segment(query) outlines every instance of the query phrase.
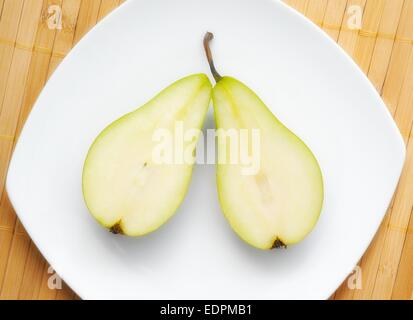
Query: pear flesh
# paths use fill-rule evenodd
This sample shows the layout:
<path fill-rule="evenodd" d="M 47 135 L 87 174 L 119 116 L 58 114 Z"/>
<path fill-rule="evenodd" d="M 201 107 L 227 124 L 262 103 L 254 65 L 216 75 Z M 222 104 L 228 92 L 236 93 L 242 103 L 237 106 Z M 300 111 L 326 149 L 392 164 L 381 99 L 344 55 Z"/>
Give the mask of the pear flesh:
<path fill-rule="evenodd" d="M 260 136 L 259 157 L 260 161 L 259 170 L 256 174 L 250 175 L 243 173 L 243 166 L 229 163 L 218 164 L 217 171 L 217 182 L 219 199 L 225 216 L 236 233 L 246 242 L 259 249 L 269 249 L 281 247 L 298 243 L 313 229 L 321 212 L 323 201 L 323 182 L 322 175 L 318 162 L 309 148 L 277 119 L 255 93 L 245 85 L 234 78 L 217 76 L 218 81 L 213 91 L 213 100 L 217 127 L 223 129 L 258 129 Z M 229 153 L 230 145 L 218 144 L 218 154 Z"/>
<path fill-rule="evenodd" d="M 173 136 L 179 122 L 184 131 L 195 129 L 200 130 L 209 106 L 212 87 L 210 82 L 206 75 L 198 74 L 187 77 L 176 82 L 164 90 L 144 106 L 112 123 L 98 136 L 90 149 L 85 162 L 83 172 L 83 193 L 86 204 L 90 212 L 99 223 L 115 233 L 120 233 L 130 236 L 141 236 L 149 233 L 157 229 L 167 221 L 175 212 L 183 200 L 188 188 L 192 173 L 193 163 L 171 161 L 162 163 L 154 160 L 154 148 L 160 147 L 154 139 L 155 130 L 168 130 Z M 184 143 L 183 147 L 194 153 L 198 136 L 195 135 L 192 141 Z M 177 141 L 171 139 L 171 150 L 175 150 Z"/>

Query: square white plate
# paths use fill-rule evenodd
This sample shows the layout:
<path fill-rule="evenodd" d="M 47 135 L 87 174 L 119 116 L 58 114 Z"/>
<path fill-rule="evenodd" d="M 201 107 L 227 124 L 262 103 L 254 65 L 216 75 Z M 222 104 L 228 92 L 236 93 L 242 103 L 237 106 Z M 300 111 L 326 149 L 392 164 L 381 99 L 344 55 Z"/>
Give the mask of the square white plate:
<path fill-rule="evenodd" d="M 203 298 L 226 299 L 328 298 L 350 272 L 368 246 L 386 211 L 398 181 L 405 158 L 405 146 L 397 128 L 381 99 L 365 76 L 345 53 L 313 24 L 278 1 L 266 0 L 130 0 L 88 34 L 63 62 L 46 86 L 27 122 L 13 156 L 7 180 L 7 188 L 11 201 L 30 236 L 53 267 L 82 298 L 193 299 Z M 325 180 L 325 204 L 318 226 L 304 242 L 287 250 L 264 252 L 245 245 L 232 231 L 221 213 L 216 194 L 214 166 L 197 166 L 186 200 L 172 220 L 155 233 L 140 239 L 132 239 L 115 236 L 101 228 L 88 213 L 82 197 L 81 184 L 82 165 L 89 147 L 96 136 L 107 124 L 141 105 L 166 86 L 181 77 L 194 73 L 209 73 L 202 46 L 202 37 L 207 30 L 216 33 L 213 47 L 217 65 L 222 73 L 236 77 L 251 87 L 283 122 L 308 144 L 320 161 Z M 210 112 L 206 125 L 210 129 L 215 124 Z"/>

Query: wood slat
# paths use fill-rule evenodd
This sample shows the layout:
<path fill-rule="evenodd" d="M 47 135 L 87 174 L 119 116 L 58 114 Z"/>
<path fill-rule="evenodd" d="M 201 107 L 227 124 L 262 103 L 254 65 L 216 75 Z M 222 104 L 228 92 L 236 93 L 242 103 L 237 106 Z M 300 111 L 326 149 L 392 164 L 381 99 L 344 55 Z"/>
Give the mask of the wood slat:
<path fill-rule="evenodd" d="M 31 241 L 26 232 L 19 230 L 19 222 L 17 222 L 12 241 L 12 245 L 10 250 L 8 262 L 2 287 L 0 297 L 0 299 L 18 299 L 19 295 L 20 287 L 23 277 L 23 275 L 27 258 L 28 249 Z"/>
<path fill-rule="evenodd" d="M 363 15 L 362 32 L 359 32 L 360 37 L 359 37 L 356 48 L 355 47 L 353 58 L 363 71 L 367 74 L 369 71 L 371 61 L 376 43 L 379 28 L 385 4 L 385 0 L 368 0 Z"/>
<path fill-rule="evenodd" d="M 411 212 L 410 222 L 407 231 L 407 233 L 400 262 L 396 279 L 392 294 L 392 299 L 400 300 L 401 299 L 412 299 L 411 292 L 413 295 L 413 279 L 412 275 L 413 257 L 413 223 L 412 214 Z"/>
<path fill-rule="evenodd" d="M 408 61 L 411 49 L 413 36 L 413 1 L 409 0 L 404 2 L 404 6 L 398 27 L 396 38 L 397 38 L 394 44 L 389 68 L 387 74 L 383 89 L 383 93 L 382 96 L 386 103 L 391 113 L 394 114 L 406 72 L 406 62 Z"/>
<path fill-rule="evenodd" d="M 340 33 L 342 23 L 345 16 L 345 11 L 347 4 L 347 0 L 329 0 L 327 6 L 322 25 L 322 29 L 335 41 L 337 41 Z"/>
<path fill-rule="evenodd" d="M 306 16 L 316 24 L 319 26 L 321 26 L 324 20 L 324 18 L 328 2 L 328 0 L 312 0 L 308 2 L 306 13 Z"/>
<path fill-rule="evenodd" d="M 76 29 L 74 41 L 75 44 L 97 23 L 98 19 L 101 2 L 101 0 L 96 0 L 92 1 L 82 1 L 79 16 L 78 22 L 76 26 Z"/>
<path fill-rule="evenodd" d="M 4 0 L 0 0 L 0 21 L 1 19 L 4 5 Z"/>
<path fill-rule="evenodd" d="M 29 249 L 25 268 L 21 285 L 19 292 L 19 299 L 26 300 L 36 300 L 39 294 L 42 282 L 43 277 L 43 273 L 46 263 L 43 257 L 36 247 L 31 241 Z"/>
<path fill-rule="evenodd" d="M 348 13 L 349 13 L 352 6 L 357 6 L 363 14 L 366 0 L 349 0 L 346 7 L 344 17 L 342 23 L 342 27 L 339 34 L 338 43 L 351 57 L 354 52 L 359 39 L 359 35 L 360 33 L 359 29 L 349 29 L 349 21 L 351 18 Z"/>
<path fill-rule="evenodd" d="M 101 0 L 101 3 L 98 14 L 98 21 L 102 20 L 105 17 L 116 8 L 120 5 L 120 1 L 118 0 Z"/>
<path fill-rule="evenodd" d="M 9 260 L 10 249 L 12 245 L 13 236 L 15 227 L 16 216 L 5 192 L 3 194 L 0 205 L 0 237 L 1 241 L 0 254 L 0 297 L 1 295 L 1 290 L 6 274 L 7 264 Z M 0 140 L 0 145 L 2 142 Z"/>
<path fill-rule="evenodd" d="M 388 227 L 386 233 L 386 237 L 382 251 L 378 271 L 372 296 L 375 299 L 387 299 L 391 298 L 397 272 L 398 269 L 413 205 L 413 199 L 411 196 L 413 188 L 413 145 L 410 134 L 413 118 L 413 109 L 411 96 L 413 89 L 413 50 L 412 41 L 407 41 L 407 39 L 413 39 L 413 20 L 410 15 L 413 15 L 413 1 L 406 1 L 407 6 L 401 17 L 396 42 L 393 50 L 394 54 L 383 90 L 383 97 L 391 100 L 389 108 L 395 115 L 395 119 L 408 145 L 407 152 L 408 150 L 406 165 L 396 193 Z M 390 93 L 390 87 L 400 94 L 397 97 L 395 93 Z M 398 61 L 394 57 L 402 60 Z"/>
<path fill-rule="evenodd" d="M 0 114 L 1 112 L 3 103 L 2 103 L 4 96 L 11 63 L 12 57 L 14 50 L 14 44 L 16 40 L 23 4 L 23 0 L 6 0 L 3 10 L 2 14 L 2 18 L 0 21 Z"/>
<path fill-rule="evenodd" d="M 393 48 L 397 30 L 400 18 L 405 0 L 386 0 L 384 6 L 375 46 L 369 70 L 369 78 L 375 86 L 378 91 L 381 92 L 384 84 Z M 375 0 L 371 1 L 375 3 Z"/>
<path fill-rule="evenodd" d="M 413 80 L 413 47 L 412 47 L 410 56 L 409 61 L 405 63 L 406 74 L 398 101 L 398 103 L 395 114 L 395 120 L 402 135 L 406 144 L 411 142 L 409 141 L 413 118 Z"/>
<path fill-rule="evenodd" d="M 19 24 L 23 6 L 23 0 L 6 0 L 3 5 L 2 18 L 0 21 L 0 114 L 1 116 L 4 97 L 12 59 L 14 50 L 14 46 L 12 45 L 16 40 Z M 12 148 L 14 137 L 13 135 L 3 134 L 0 129 L 0 144 L 2 152 L 0 154 L 0 198 L 2 198 L 7 168 Z"/>

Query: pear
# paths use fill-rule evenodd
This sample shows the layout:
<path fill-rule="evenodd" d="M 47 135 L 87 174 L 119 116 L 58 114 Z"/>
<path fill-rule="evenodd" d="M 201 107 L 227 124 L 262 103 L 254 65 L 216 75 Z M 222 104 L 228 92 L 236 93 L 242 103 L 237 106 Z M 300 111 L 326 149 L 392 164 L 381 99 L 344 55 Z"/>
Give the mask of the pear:
<path fill-rule="evenodd" d="M 207 76 L 203 74 L 195 74 L 179 80 L 161 92 L 149 102 L 135 111 L 124 116 L 111 124 L 100 133 L 89 150 L 84 165 L 82 181 L 84 200 L 90 212 L 99 223 L 114 233 L 130 236 L 141 236 L 156 230 L 172 217 L 183 200 L 189 185 L 195 160 L 193 156 L 207 110 L 210 103 L 212 86 Z M 192 132 L 191 137 L 184 140 L 177 135 L 178 131 L 182 133 Z M 191 157 L 184 157 L 183 152 Z"/>
<path fill-rule="evenodd" d="M 218 135 L 218 149 L 217 182 L 218 194 L 223 213 L 238 236 L 254 247 L 265 250 L 293 245 L 303 240 L 315 226 L 322 209 L 324 193 L 322 173 L 316 158 L 306 144 L 301 140 L 277 119 L 255 93 L 243 83 L 231 77 L 223 77 L 216 71 L 209 46 L 214 34 L 207 33 L 204 39 L 204 45 L 212 73 L 217 83 L 212 94 L 216 122 L 218 130 L 258 130 L 259 136 L 258 152 L 259 165 L 257 170 L 252 173 L 245 172 L 243 163 L 231 163 L 224 157 L 227 161 L 220 161 L 222 155 L 231 154 L 231 145 L 220 140 L 229 136 Z M 252 133 L 247 148 L 251 150 Z"/>

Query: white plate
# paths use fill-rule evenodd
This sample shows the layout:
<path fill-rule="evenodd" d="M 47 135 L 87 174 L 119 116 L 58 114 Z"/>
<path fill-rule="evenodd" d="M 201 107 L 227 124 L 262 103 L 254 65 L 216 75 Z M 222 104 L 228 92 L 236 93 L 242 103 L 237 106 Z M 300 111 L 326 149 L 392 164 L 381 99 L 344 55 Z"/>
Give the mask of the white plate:
<path fill-rule="evenodd" d="M 405 147 L 399 132 L 384 104 L 368 80 L 345 53 L 315 26 L 280 2 L 268 0 L 137 0 L 128 2 L 89 33 L 64 61 L 47 85 L 28 120 L 14 154 L 7 181 L 9 196 L 23 224 L 45 257 L 63 278 L 82 298 L 193 299 L 205 298 L 228 299 L 328 298 L 351 271 L 368 246 L 382 219 L 397 184 L 405 157 Z M 82 197 L 81 184 L 82 165 L 91 142 L 103 128 L 117 118 L 141 105 L 174 80 L 192 73 L 209 72 L 201 41 L 206 30 L 216 33 L 213 47 L 219 72 L 236 77 L 254 89 L 281 120 L 307 142 L 318 158 L 325 177 L 325 204 L 318 226 L 304 242 L 285 251 L 259 251 L 243 243 L 232 231 L 220 211 L 215 186 L 214 166 L 197 166 L 186 200 L 172 220 L 155 233 L 140 239 L 131 239 L 114 236 L 101 228 L 88 213 Z M 210 112 L 206 127 L 214 127 L 214 122 Z"/>

